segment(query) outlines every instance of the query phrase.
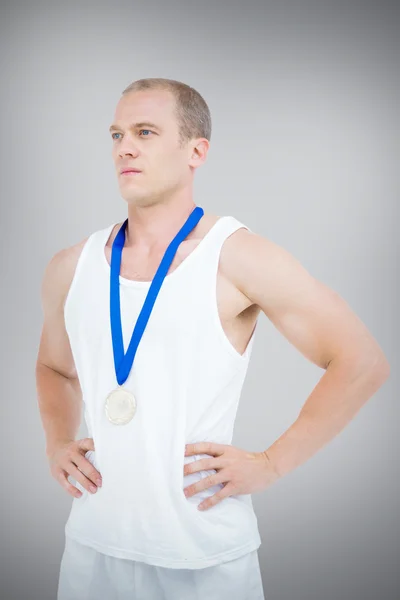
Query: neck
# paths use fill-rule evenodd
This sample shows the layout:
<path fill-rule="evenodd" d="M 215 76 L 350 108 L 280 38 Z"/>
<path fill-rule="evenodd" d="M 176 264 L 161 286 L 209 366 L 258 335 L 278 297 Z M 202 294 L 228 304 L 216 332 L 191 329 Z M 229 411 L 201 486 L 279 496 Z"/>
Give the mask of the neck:
<path fill-rule="evenodd" d="M 192 198 L 188 198 L 184 200 L 176 200 L 172 202 L 155 204 L 148 206 L 136 206 L 133 204 L 128 204 L 128 222 L 125 231 L 125 242 L 124 247 L 136 247 L 151 248 L 157 246 L 166 246 L 176 234 L 182 226 L 196 206 Z"/>

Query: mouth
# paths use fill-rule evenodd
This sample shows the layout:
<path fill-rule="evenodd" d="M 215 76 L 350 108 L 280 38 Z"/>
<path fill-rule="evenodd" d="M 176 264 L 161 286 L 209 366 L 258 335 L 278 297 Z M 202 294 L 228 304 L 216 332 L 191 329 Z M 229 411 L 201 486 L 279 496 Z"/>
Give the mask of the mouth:
<path fill-rule="evenodd" d="M 135 176 L 141 174 L 141 171 L 134 169 L 125 169 L 120 172 L 121 177 L 122 176 Z"/>

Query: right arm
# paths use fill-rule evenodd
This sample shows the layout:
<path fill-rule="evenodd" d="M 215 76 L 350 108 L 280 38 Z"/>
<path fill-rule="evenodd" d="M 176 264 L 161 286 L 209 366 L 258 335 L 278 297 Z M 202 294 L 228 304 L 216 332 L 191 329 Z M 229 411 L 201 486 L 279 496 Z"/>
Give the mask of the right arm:
<path fill-rule="evenodd" d="M 40 414 L 46 438 L 46 454 L 50 462 L 52 474 L 71 495 L 80 496 L 79 490 L 68 481 L 69 474 L 88 490 L 100 475 L 90 462 L 84 456 L 87 450 L 94 450 L 93 440 L 89 438 L 75 440 L 81 420 L 82 394 L 64 321 L 64 305 L 80 253 L 86 239 L 75 246 L 62 250 L 55 254 L 46 267 L 41 288 L 41 296 L 44 319 L 36 365 L 36 387 Z"/>

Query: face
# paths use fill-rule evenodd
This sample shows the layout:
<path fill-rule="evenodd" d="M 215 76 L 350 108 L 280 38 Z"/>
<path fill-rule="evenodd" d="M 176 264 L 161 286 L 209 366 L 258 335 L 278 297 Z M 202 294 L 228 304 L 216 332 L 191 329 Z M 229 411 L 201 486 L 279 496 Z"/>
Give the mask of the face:
<path fill-rule="evenodd" d="M 204 162 L 209 142 L 203 138 L 195 139 L 180 146 L 179 135 L 179 126 L 175 112 L 175 100 L 170 92 L 163 90 L 147 90 L 141 91 L 129 92 L 121 97 L 116 107 L 113 124 L 110 128 L 112 144 L 112 154 L 121 195 L 126 200 L 139 206 L 147 206 L 172 196 L 191 184 L 195 168 Z M 122 169 L 139 169 L 140 172 L 121 173 Z"/>

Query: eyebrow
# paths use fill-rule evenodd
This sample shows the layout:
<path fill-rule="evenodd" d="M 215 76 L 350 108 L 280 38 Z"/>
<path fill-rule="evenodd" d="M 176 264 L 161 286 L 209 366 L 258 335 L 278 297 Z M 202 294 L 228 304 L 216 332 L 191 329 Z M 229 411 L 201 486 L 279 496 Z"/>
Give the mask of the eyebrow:
<path fill-rule="evenodd" d="M 138 122 L 140 123 L 135 123 L 131 125 L 131 128 L 135 128 L 148 127 L 154 128 L 158 130 L 161 130 L 158 126 L 153 123 L 149 122 Z M 116 124 L 112 124 L 109 129 L 110 132 L 115 130 L 122 129 Z"/>

